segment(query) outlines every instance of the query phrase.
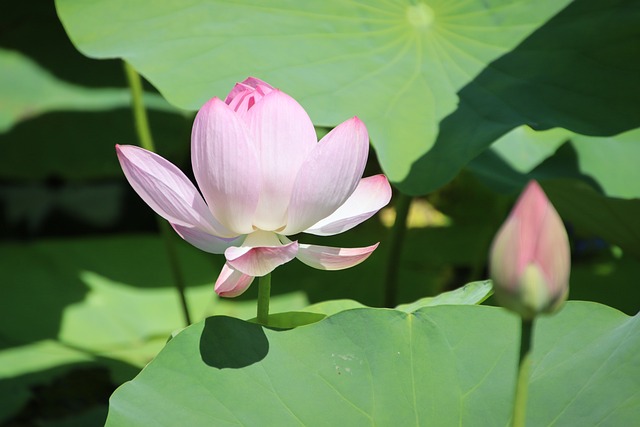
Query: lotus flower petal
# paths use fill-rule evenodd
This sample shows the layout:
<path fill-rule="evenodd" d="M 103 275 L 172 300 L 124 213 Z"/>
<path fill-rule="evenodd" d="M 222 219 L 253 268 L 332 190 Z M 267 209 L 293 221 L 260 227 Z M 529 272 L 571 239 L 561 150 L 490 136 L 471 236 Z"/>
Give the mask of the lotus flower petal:
<path fill-rule="evenodd" d="M 192 162 L 195 177 L 211 211 L 218 220 L 237 235 L 250 233 L 253 229 L 253 217 L 260 195 L 260 172 L 257 153 L 245 123 L 221 100 L 213 98 L 197 113 L 192 132 Z"/>
<path fill-rule="evenodd" d="M 177 167 L 157 154 L 135 146 L 122 145 L 116 145 L 116 150 L 120 164 L 129 183 L 139 196 L 159 215 L 174 224 L 195 228 L 218 236 L 233 237 L 237 235 L 220 224 L 212 215 L 199 192 L 189 180 Z"/>
<path fill-rule="evenodd" d="M 254 279 L 254 277 L 242 273 L 234 269 L 227 264 L 225 264 L 215 283 L 214 289 L 217 294 L 222 297 L 235 297 L 240 295 L 246 291 Z"/>
<path fill-rule="evenodd" d="M 205 232 L 193 227 L 188 227 L 176 224 L 171 224 L 177 234 L 192 245 L 206 252 L 217 254 L 222 254 L 229 247 L 241 244 L 245 237 L 244 235 L 236 238 L 219 238 L 209 233 Z"/>
<path fill-rule="evenodd" d="M 322 219 L 327 217 L 338 209 L 354 192 L 362 176 L 367 159 L 369 146 L 368 134 L 365 125 L 355 117 L 344 122 L 335 128 L 318 143 L 301 168 L 293 188 L 289 208 L 287 225 L 282 234 L 294 234 L 305 230 Z"/>
<path fill-rule="evenodd" d="M 290 261 L 295 257 L 298 250 L 298 242 L 290 242 L 284 245 L 280 241 L 275 233 L 260 231 L 248 235 L 246 239 L 240 247 L 230 247 L 225 252 L 225 256 L 229 265 L 240 272 L 253 276 L 261 277 L 269 273 L 279 266 Z"/>
<path fill-rule="evenodd" d="M 282 92 L 275 90 L 265 96 L 247 112 L 246 119 L 255 141 L 260 163 L 261 179 L 262 184 L 259 202 L 254 221 L 256 227 L 263 230 L 275 230 L 282 229 L 286 223 L 286 213 L 295 179 L 302 164 L 317 144 L 317 140 L 314 127 L 306 112 L 295 100 Z"/>
<path fill-rule="evenodd" d="M 332 214 L 316 223 L 304 232 L 316 235 L 325 236 L 338 234 L 348 230 L 368 219 L 389 203 L 392 195 L 392 190 L 387 178 L 381 174 L 361 179 L 353 194 Z"/>
<path fill-rule="evenodd" d="M 322 270 L 339 270 L 349 268 L 359 264 L 368 258 L 374 250 L 378 247 L 379 243 L 371 246 L 359 248 L 341 248 L 303 244 L 299 244 L 298 253 L 296 257 L 302 262 L 314 268 Z"/>

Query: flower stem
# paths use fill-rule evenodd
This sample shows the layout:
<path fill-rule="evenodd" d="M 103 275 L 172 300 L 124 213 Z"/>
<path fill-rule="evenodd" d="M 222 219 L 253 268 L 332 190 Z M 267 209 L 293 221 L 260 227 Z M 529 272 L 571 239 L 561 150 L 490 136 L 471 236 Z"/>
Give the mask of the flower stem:
<path fill-rule="evenodd" d="M 257 313 L 257 319 L 258 323 L 266 326 L 268 324 L 269 308 L 271 285 L 271 273 L 259 278 L 258 290 Z"/>
<path fill-rule="evenodd" d="M 169 260 L 169 264 L 174 283 L 179 295 L 180 303 L 184 319 L 185 325 L 189 326 L 191 322 L 190 312 L 188 307 L 188 303 L 186 299 L 185 286 L 182 270 L 179 259 L 177 255 L 175 243 L 175 237 L 168 222 L 161 218 L 157 217 L 158 224 L 162 235 L 165 247 Z"/>
<path fill-rule="evenodd" d="M 390 234 L 389 255 L 387 261 L 387 269 L 385 281 L 384 296 L 384 306 L 390 308 L 396 307 L 397 303 L 398 281 L 400 261 L 406 230 L 406 224 L 412 197 L 401 192 L 395 202 L 396 217 Z"/>
<path fill-rule="evenodd" d="M 140 146 L 150 151 L 155 151 L 155 146 L 152 138 L 149 124 L 143 98 L 143 93 L 142 80 L 137 72 L 128 62 L 124 61 L 124 67 L 130 89 L 132 100 L 132 107 L 134 118 L 136 132 L 140 143 Z"/>
<path fill-rule="evenodd" d="M 155 151 L 155 146 L 153 141 L 145 107 L 143 100 L 143 92 L 142 81 L 140 76 L 132 66 L 125 61 L 124 68 L 130 89 L 132 101 L 132 107 L 136 132 L 139 140 L 140 146 L 150 151 Z M 169 260 L 169 264 L 175 286 L 178 292 L 185 322 L 187 326 L 191 324 L 191 320 L 185 293 L 185 286 L 183 276 L 173 240 L 174 236 L 167 222 L 158 217 L 158 222 L 161 233 Z"/>
<path fill-rule="evenodd" d="M 524 427 L 526 420 L 526 410 L 531 364 L 531 356 L 533 336 L 533 320 L 528 320 L 522 319 L 521 326 L 521 336 L 519 362 L 518 374 L 515 395 L 512 422 L 512 427 Z"/>

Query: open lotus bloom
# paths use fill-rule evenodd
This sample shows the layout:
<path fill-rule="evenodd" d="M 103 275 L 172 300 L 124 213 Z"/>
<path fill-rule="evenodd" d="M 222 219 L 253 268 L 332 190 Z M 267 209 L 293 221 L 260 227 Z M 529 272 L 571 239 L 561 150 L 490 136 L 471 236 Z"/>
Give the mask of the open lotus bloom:
<path fill-rule="evenodd" d="M 226 262 L 215 284 L 215 290 L 220 296 L 233 297 L 245 292 L 255 276 L 264 276 L 279 266 L 295 258 L 312 267 L 327 270 L 338 270 L 354 266 L 365 260 L 378 246 L 348 249 L 302 244 L 285 237 L 303 232 L 323 236 L 341 233 L 368 219 L 388 203 L 391 197 L 391 188 L 384 174 L 361 179 L 369 150 L 368 134 L 365 125 L 356 117 L 343 122 L 318 142 L 312 122 L 302 107 L 288 95 L 255 78 L 249 78 L 235 86 L 224 101 L 213 97 L 197 114 L 192 131 L 191 150 L 193 171 L 201 193 L 178 168 L 160 156 L 135 146 L 116 146 L 119 161 L 131 186 L 154 211 L 168 221 L 183 239 L 204 251 L 225 254 Z"/>
<path fill-rule="evenodd" d="M 530 319 L 540 312 L 553 312 L 567 299 L 570 270 L 570 248 L 565 228 L 558 214 L 537 182 L 531 180 L 521 195 L 509 216 L 495 237 L 490 254 L 490 271 L 498 301 L 502 305 L 518 313 L 525 319 Z"/>

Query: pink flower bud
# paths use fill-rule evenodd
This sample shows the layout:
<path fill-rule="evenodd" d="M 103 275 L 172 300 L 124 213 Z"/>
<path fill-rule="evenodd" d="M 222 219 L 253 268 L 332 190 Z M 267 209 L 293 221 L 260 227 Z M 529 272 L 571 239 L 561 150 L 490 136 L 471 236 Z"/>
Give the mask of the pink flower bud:
<path fill-rule="evenodd" d="M 493 281 L 496 297 L 501 305 L 520 314 L 523 318 L 530 319 L 539 313 L 555 311 L 567 298 L 570 269 L 570 252 L 568 239 L 565 228 L 558 214 L 537 182 L 530 181 L 518 200 L 509 216 L 498 232 L 493 242 L 490 255 L 490 275 Z"/>
<path fill-rule="evenodd" d="M 243 115 L 267 94 L 274 90 L 272 86 L 261 80 L 253 77 L 249 77 L 240 83 L 237 83 L 225 99 L 225 103 L 231 107 L 236 112 Z"/>

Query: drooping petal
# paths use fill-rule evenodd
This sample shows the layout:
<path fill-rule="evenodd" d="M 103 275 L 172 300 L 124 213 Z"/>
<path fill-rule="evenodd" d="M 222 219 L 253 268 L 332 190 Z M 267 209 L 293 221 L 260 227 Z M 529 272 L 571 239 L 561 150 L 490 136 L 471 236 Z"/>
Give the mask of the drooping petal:
<path fill-rule="evenodd" d="M 241 244 L 245 237 L 246 236 L 241 236 L 234 238 L 219 238 L 196 228 L 192 227 L 188 227 L 176 224 L 171 224 L 177 234 L 192 245 L 206 252 L 217 254 L 222 254 L 229 247 Z"/>
<path fill-rule="evenodd" d="M 290 235 L 303 231 L 319 221 L 327 217 L 339 208 L 354 192 L 362 176 L 367 158 L 369 146 L 368 135 L 365 124 L 355 117 L 344 122 L 335 128 L 320 141 L 301 167 L 293 188 L 289 208 L 287 225 L 282 234 Z"/>
<path fill-rule="evenodd" d="M 279 266 L 290 261 L 295 257 L 298 250 L 298 242 L 290 242 L 284 245 L 280 242 L 276 234 L 271 232 L 257 231 L 247 236 L 241 247 L 230 247 L 225 252 L 225 256 L 229 265 L 241 272 L 249 275 L 261 277 L 269 273 Z"/>
<path fill-rule="evenodd" d="M 218 220 L 237 235 L 250 233 L 253 229 L 252 219 L 258 202 L 260 190 L 260 176 L 258 158 L 255 148 L 245 124 L 226 104 L 217 98 L 213 98 L 197 113 L 192 132 L 192 162 L 195 177 L 211 211 Z"/>
<path fill-rule="evenodd" d="M 299 244 L 298 253 L 296 257 L 302 262 L 314 268 L 322 270 L 339 270 L 349 268 L 359 264 L 368 258 L 374 250 L 378 247 L 379 243 L 371 246 L 359 248 L 340 248 L 303 244 Z"/>
<path fill-rule="evenodd" d="M 229 105 L 234 111 L 242 116 L 259 101 L 262 97 L 271 92 L 274 88 L 267 83 L 259 79 L 253 77 L 249 77 L 240 83 L 237 83 L 226 98 L 225 103 Z"/>
<path fill-rule="evenodd" d="M 279 230 L 286 224 L 286 214 L 295 180 L 302 164 L 317 144 L 316 134 L 312 123 L 306 112 L 294 99 L 280 91 L 274 90 L 266 95 L 247 112 L 246 119 L 256 144 L 259 153 L 262 187 L 259 202 L 254 221 L 256 227 L 265 230 Z"/>
<path fill-rule="evenodd" d="M 136 192 L 156 213 L 172 223 L 187 227 L 194 227 L 215 235 L 229 237 L 237 235 L 220 224 L 212 215 L 199 192 L 187 177 L 174 165 L 159 155 L 136 146 L 122 145 L 116 145 L 116 150 L 119 161 L 127 180 Z"/>
<path fill-rule="evenodd" d="M 214 289 L 217 294 L 222 297 L 235 297 L 240 295 L 245 292 L 253 281 L 254 277 L 242 273 L 234 269 L 227 264 L 225 264 L 215 283 Z"/>
<path fill-rule="evenodd" d="M 387 178 L 381 174 L 361 179 L 353 194 L 332 214 L 316 223 L 304 232 L 316 235 L 325 236 L 338 234 L 348 230 L 368 219 L 389 203 L 392 195 L 392 190 Z"/>

